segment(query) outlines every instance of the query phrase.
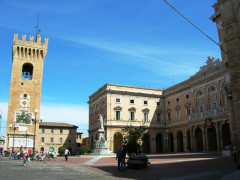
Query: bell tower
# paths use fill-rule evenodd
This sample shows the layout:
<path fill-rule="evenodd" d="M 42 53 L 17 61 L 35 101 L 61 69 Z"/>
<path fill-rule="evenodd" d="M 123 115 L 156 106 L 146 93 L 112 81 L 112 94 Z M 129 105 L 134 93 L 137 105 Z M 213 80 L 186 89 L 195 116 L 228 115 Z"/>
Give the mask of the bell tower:
<path fill-rule="evenodd" d="M 26 39 L 26 35 L 22 35 L 21 41 L 18 38 L 18 34 L 14 34 L 13 44 L 12 49 L 12 70 L 11 79 L 9 101 L 8 110 L 7 129 L 6 127 L 7 144 L 8 150 L 11 152 L 15 150 L 19 150 L 20 147 L 26 147 L 30 150 L 34 150 L 35 146 L 37 150 L 38 131 L 39 127 L 36 121 L 40 120 L 40 110 L 41 92 L 42 84 L 43 68 L 45 57 L 47 53 L 48 47 L 48 38 L 45 38 L 44 42 L 41 41 L 40 33 L 38 33 L 36 38 L 34 41 L 34 36 L 30 36 L 28 42 Z"/>

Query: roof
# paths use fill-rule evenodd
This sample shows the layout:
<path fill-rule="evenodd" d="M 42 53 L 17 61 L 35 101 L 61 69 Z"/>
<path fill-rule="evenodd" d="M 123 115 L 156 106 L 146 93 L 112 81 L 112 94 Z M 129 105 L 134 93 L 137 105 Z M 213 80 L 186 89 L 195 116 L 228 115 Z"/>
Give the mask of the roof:
<path fill-rule="evenodd" d="M 62 127 L 70 127 L 77 128 L 79 127 L 71 124 L 65 123 L 51 122 L 41 122 L 40 121 L 39 126 L 47 126 Z"/>

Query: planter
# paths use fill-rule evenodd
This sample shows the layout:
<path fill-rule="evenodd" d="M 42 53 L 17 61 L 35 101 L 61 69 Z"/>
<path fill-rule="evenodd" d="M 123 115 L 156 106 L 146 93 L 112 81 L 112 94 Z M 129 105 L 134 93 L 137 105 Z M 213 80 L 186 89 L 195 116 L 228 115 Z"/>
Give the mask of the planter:
<path fill-rule="evenodd" d="M 128 168 L 137 168 L 135 169 L 142 168 L 146 168 L 147 166 L 147 164 L 150 164 L 148 162 L 140 160 L 128 160 L 127 163 Z"/>

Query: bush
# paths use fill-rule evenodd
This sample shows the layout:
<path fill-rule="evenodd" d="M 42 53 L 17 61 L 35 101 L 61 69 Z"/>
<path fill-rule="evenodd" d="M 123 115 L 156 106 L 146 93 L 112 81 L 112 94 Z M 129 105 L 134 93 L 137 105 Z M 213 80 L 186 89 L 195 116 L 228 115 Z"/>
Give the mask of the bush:
<path fill-rule="evenodd" d="M 64 147 L 60 147 L 58 150 L 58 152 L 60 156 L 64 155 L 65 148 Z"/>
<path fill-rule="evenodd" d="M 90 147 L 86 146 L 81 146 L 80 148 L 81 154 L 89 153 L 90 151 Z"/>

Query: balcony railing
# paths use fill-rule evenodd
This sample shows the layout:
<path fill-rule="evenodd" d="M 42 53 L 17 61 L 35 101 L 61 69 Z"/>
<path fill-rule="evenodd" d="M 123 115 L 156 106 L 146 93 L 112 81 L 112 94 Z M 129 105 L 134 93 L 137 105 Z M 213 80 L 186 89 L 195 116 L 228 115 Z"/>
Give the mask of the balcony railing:
<path fill-rule="evenodd" d="M 198 113 L 192 114 L 189 116 L 189 120 L 195 120 L 203 118 L 207 118 L 216 116 L 224 114 L 226 114 L 228 111 L 227 107 L 220 107 L 222 108 L 213 109 L 211 110 Z"/>

